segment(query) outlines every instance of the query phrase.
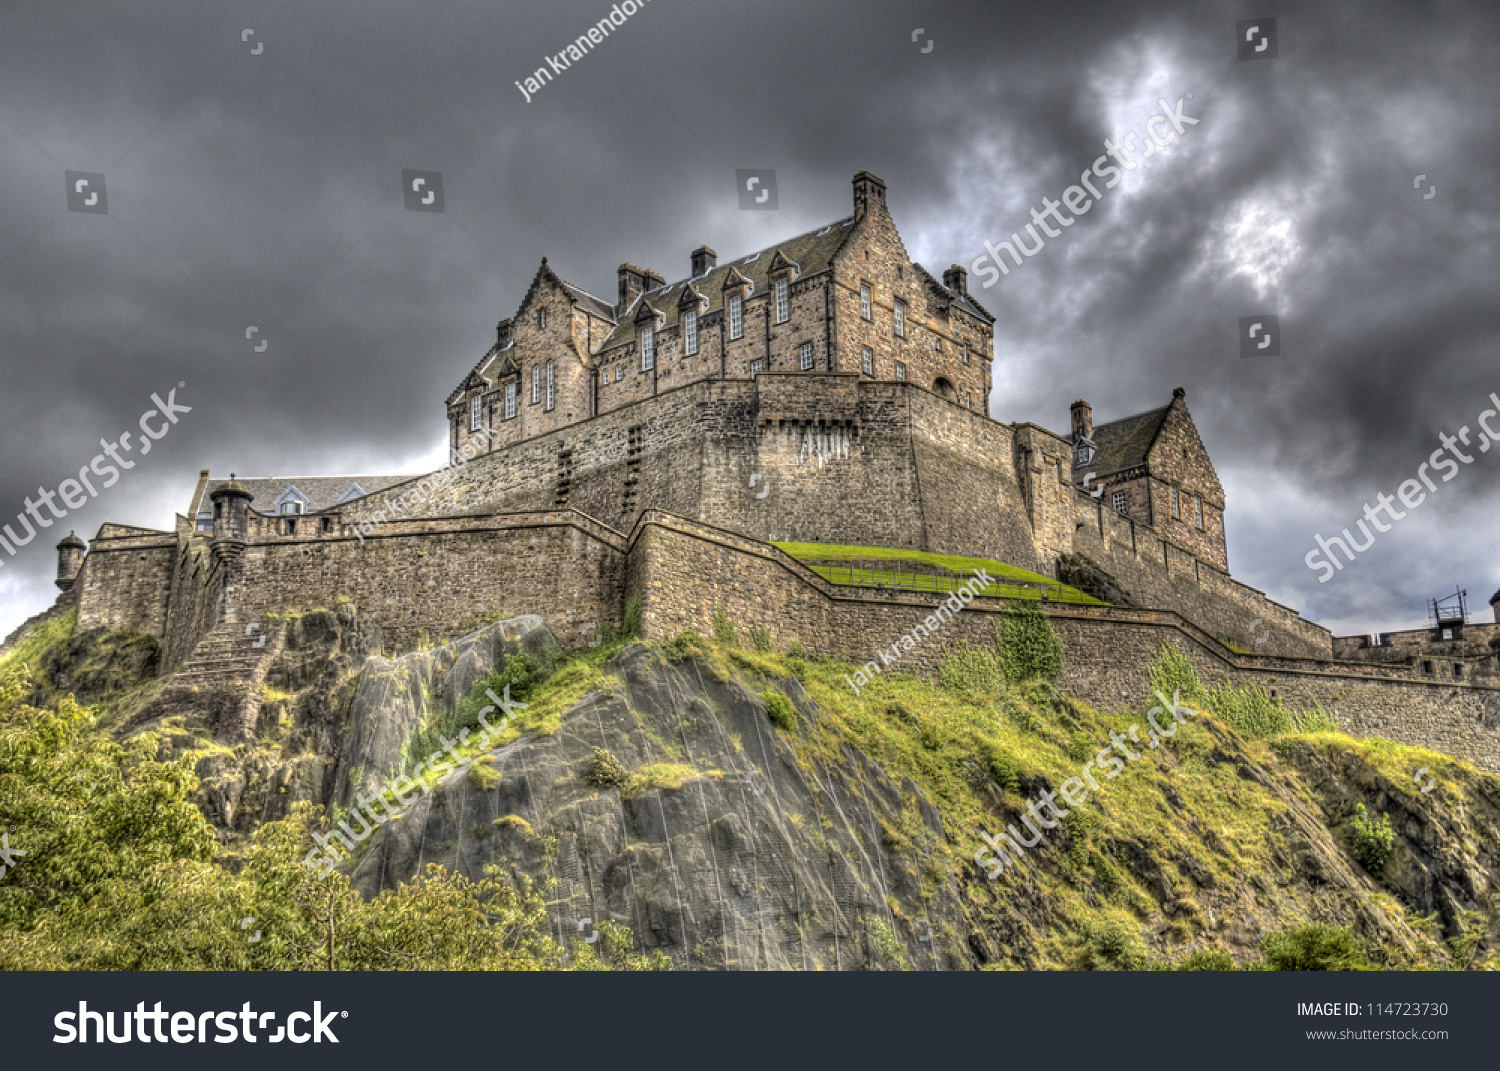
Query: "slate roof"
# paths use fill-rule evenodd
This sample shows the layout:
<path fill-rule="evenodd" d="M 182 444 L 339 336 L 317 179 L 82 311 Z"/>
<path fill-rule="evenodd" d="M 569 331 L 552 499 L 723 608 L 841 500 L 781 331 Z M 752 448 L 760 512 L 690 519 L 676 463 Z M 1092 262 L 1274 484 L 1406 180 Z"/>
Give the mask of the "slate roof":
<path fill-rule="evenodd" d="M 1092 438 L 1097 447 L 1096 455 L 1086 468 L 1096 473 L 1099 479 L 1112 474 L 1144 465 L 1151 446 L 1165 421 L 1171 406 L 1163 407 L 1094 426 Z"/>
<path fill-rule="evenodd" d="M 566 280 L 562 280 L 562 285 L 574 299 L 576 303 L 583 305 L 587 311 L 612 323 L 616 320 L 614 306 L 608 303 Z"/>
<path fill-rule="evenodd" d="M 275 513 L 274 501 L 293 485 L 309 502 L 307 512 L 315 512 L 333 507 L 352 484 L 357 484 L 367 495 L 405 481 L 418 478 L 423 474 L 392 475 L 365 475 L 238 478 L 237 482 L 253 493 L 250 508 L 262 513 Z M 211 496 L 212 492 L 228 483 L 228 479 L 208 480 L 201 497 L 194 509 L 194 514 L 212 514 Z"/>
<path fill-rule="evenodd" d="M 723 262 L 702 276 L 696 276 L 654 289 L 635 299 L 612 332 L 599 346 L 598 353 L 636 341 L 635 317 L 643 299 L 665 316 L 659 326 L 666 327 L 679 323 L 679 303 L 685 286 L 690 284 L 709 301 L 707 310 L 700 309 L 700 316 L 724 308 L 723 285 L 732 267 L 752 283 L 751 295 L 760 295 L 769 288 L 768 271 L 778 251 L 796 266 L 796 278 L 802 278 L 830 268 L 835 255 L 846 239 L 853 222 L 852 215 L 811 232 L 779 242 L 748 256 Z"/>

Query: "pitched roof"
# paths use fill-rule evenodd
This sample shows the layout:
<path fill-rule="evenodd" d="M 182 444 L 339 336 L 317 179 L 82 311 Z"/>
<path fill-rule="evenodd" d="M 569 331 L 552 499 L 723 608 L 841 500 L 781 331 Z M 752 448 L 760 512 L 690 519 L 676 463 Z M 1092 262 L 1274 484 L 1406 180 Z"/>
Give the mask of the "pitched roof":
<path fill-rule="evenodd" d="M 1086 468 L 1096 473 L 1098 478 L 1144 465 L 1151 446 L 1165 421 L 1171 405 L 1094 426 L 1092 438 L 1097 448 L 1095 456 Z M 1081 480 L 1081 470 L 1074 474 Z"/>
<path fill-rule="evenodd" d="M 613 323 L 615 319 L 614 307 L 565 279 L 562 284 L 569 296 L 578 304 L 594 315 Z"/>
<path fill-rule="evenodd" d="M 852 215 L 811 232 L 776 243 L 749 256 L 722 263 L 701 276 L 693 276 L 647 292 L 643 298 L 664 315 L 663 326 L 671 326 L 679 322 L 679 302 L 683 287 L 690 284 L 708 299 L 708 313 L 724 306 L 723 284 L 734 270 L 750 282 L 752 295 L 767 290 L 770 267 L 778 255 L 795 265 L 799 278 L 829 269 L 834 257 L 846 239 L 853 221 Z M 618 324 L 600 345 L 596 354 L 634 341 L 636 337 L 635 315 L 642 297 L 638 297 L 619 319 Z"/>
<path fill-rule="evenodd" d="M 987 312 L 972 296 L 958 291 L 951 288 L 927 271 L 924 266 L 919 263 L 913 262 L 913 266 L 926 281 L 940 293 L 947 296 L 955 304 L 965 307 L 970 311 L 990 323 L 994 323 L 995 317 Z"/>
<path fill-rule="evenodd" d="M 307 512 L 315 512 L 333 507 L 350 487 L 355 484 L 367 495 L 399 483 L 414 479 L 419 475 L 364 475 L 240 478 L 236 481 L 253 494 L 249 508 L 262 513 L 275 513 L 274 502 L 293 486 L 308 501 Z M 211 494 L 229 480 L 208 480 L 194 510 L 195 514 L 212 514 Z"/>

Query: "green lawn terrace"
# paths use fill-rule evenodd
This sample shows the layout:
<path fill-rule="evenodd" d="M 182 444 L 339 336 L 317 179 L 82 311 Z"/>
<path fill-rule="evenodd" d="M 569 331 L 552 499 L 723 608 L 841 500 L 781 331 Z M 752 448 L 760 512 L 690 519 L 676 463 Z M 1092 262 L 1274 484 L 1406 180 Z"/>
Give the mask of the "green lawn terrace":
<path fill-rule="evenodd" d="M 833 584 L 891 590 L 953 593 L 981 569 L 999 581 L 978 592 L 982 596 L 1087 605 L 1107 605 L 1102 601 L 1054 579 L 1016 566 L 991 560 L 902 549 L 778 541 L 774 545 Z"/>

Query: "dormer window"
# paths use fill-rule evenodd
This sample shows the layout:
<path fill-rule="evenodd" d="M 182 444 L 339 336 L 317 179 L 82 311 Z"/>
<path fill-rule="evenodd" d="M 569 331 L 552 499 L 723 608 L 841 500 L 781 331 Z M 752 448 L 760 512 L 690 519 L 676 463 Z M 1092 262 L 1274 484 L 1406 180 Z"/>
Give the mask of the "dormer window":
<path fill-rule="evenodd" d="M 789 319 L 789 283 L 785 277 L 775 280 L 774 287 L 775 313 L 777 323 L 783 323 Z"/>
<path fill-rule="evenodd" d="M 470 431 L 481 429 L 482 424 L 482 396 L 476 395 L 471 399 L 470 408 Z"/>
<path fill-rule="evenodd" d="M 305 504 L 299 500 L 290 500 L 282 503 L 280 507 L 280 515 L 287 516 L 302 515 L 305 511 Z"/>
<path fill-rule="evenodd" d="M 1074 467 L 1086 466 L 1092 462 L 1097 452 L 1096 443 L 1086 438 L 1079 438 L 1074 444 Z"/>
<path fill-rule="evenodd" d="M 643 371 L 653 369 L 655 357 L 654 330 L 651 326 L 641 328 L 640 339 L 641 367 Z"/>
<path fill-rule="evenodd" d="M 906 307 L 904 303 L 897 300 L 894 304 L 894 332 L 897 337 L 906 338 Z"/>
<path fill-rule="evenodd" d="M 730 298 L 729 307 L 729 333 L 731 339 L 740 339 L 743 334 L 743 297 L 737 293 Z"/>
<path fill-rule="evenodd" d="M 689 310 L 683 315 L 683 327 L 684 355 L 695 355 L 698 351 L 698 315 L 696 311 Z"/>

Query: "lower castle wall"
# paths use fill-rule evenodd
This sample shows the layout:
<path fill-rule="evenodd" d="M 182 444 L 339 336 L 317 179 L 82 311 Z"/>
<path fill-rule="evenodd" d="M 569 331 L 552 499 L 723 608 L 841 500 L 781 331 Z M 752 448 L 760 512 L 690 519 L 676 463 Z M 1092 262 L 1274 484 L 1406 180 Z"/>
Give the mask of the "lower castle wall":
<path fill-rule="evenodd" d="M 348 597 L 401 648 L 413 645 L 421 629 L 432 642 L 445 642 L 472 628 L 474 615 L 539 613 L 565 648 L 585 647 L 601 624 L 619 625 L 626 564 L 621 539 L 575 515 L 559 512 L 450 519 L 444 522 L 407 522 L 368 536 L 363 543 L 352 537 L 324 537 L 315 541 L 289 541 L 247 546 L 238 562 L 226 620 L 250 624 L 270 614 L 329 605 L 340 596 Z"/>
<path fill-rule="evenodd" d="M 1061 688 L 1107 711 L 1152 704 L 1148 667 L 1163 639 L 1175 644 L 1189 657 L 1206 685 L 1229 680 L 1268 688 L 1294 709 L 1321 703 L 1351 735 L 1375 735 L 1439 750 L 1500 773 L 1500 691 L 1468 685 L 1397 679 L 1387 667 L 1232 654 L 1190 623 L 1158 611 L 1052 607 L 1048 610 L 1068 655 Z M 765 625 L 782 651 L 796 638 L 806 649 L 862 664 L 873 659 L 885 672 L 934 672 L 945 650 L 961 642 L 989 644 L 1004 602 L 981 598 L 889 668 L 877 656 L 931 613 L 936 605 L 914 596 L 846 595 L 778 552 L 703 526 L 650 515 L 635 535 L 632 557 L 640 557 L 646 637 L 662 641 L 688 629 L 711 636 L 715 610 L 722 610 L 736 626 Z"/>
<path fill-rule="evenodd" d="M 171 575 L 167 611 L 162 638 L 161 671 L 163 675 L 176 671 L 187 660 L 198 643 L 217 624 L 222 573 L 222 566 L 213 560 L 207 539 L 179 532 L 178 547 Z"/>
<path fill-rule="evenodd" d="M 75 590 L 79 591 L 79 630 L 131 628 L 159 637 L 165 636 L 169 595 L 178 538 L 172 533 L 96 537 L 90 547 L 75 583 Z"/>

